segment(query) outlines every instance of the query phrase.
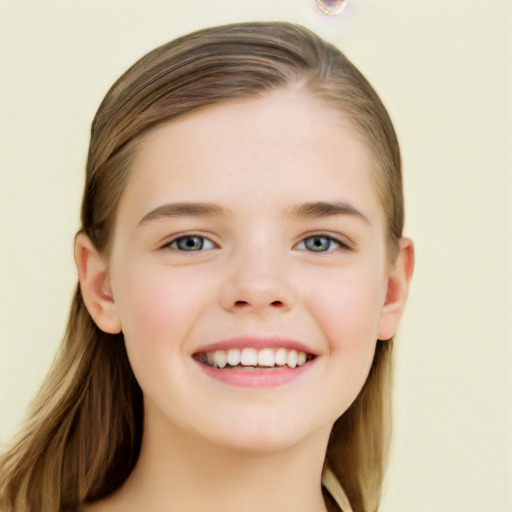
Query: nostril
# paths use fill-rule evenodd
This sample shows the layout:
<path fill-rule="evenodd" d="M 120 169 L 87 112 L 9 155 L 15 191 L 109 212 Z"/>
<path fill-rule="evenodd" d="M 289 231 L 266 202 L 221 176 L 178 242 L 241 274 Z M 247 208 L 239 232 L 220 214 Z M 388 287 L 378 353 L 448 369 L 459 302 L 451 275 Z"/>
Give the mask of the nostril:
<path fill-rule="evenodd" d="M 239 300 L 234 303 L 234 307 L 241 308 L 250 306 L 250 303 L 247 301 Z M 279 308 L 284 306 L 284 305 L 283 301 L 277 300 L 272 302 L 268 305 Z"/>

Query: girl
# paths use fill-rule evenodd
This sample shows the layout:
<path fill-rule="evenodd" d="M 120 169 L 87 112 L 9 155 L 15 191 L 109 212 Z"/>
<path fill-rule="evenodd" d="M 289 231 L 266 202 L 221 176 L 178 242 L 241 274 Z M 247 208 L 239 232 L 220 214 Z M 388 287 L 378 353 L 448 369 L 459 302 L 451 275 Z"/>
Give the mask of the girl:
<path fill-rule="evenodd" d="M 82 210 L 82 225 L 74 245 L 79 281 L 63 346 L 19 437 L 1 461 L 1 505 L 3 511 L 175 511 L 188 510 L 250 511 L 377 510 L 389 444 L 392 338 L 405 305 L 413 268 L 413 242 L 402 237 L 403 205 L 399 148 L 389 116 L 370 84 L 338 50 L 303 27 L 282 23 L 246 23 L 203 30 L 180 38 L 147 54 L 126 72 L 108 92 L 93 121 Z"/>

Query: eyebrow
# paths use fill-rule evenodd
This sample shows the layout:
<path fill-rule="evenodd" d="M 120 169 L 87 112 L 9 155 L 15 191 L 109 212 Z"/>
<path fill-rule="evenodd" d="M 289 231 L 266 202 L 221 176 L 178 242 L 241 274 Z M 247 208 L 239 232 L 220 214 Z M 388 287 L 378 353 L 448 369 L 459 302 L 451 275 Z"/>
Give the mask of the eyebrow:
<path fill-rule="evenodd" d="M 196 217 L 203 216 L 220 216 L 230 212 L 229 211 L 217 205 L 209 203 L 190 203 L 170 203 L 162 205 L 152 210 L 148 213 L 139 221 L 138 226 L 145 224 L 157 219 L 166 218 L 172 218 L 188 216 Z"/>
<path fill-rule="evenodd" d="M 152 210 L 148 213 L 139 221 L 138 226 L 142 225 L 161 218 L 173 218 L 189 216 L 195 217 L 206 216 L 221 216 L 231 212 L 213 203 L 184 203 L 170 203 L 162 205 Z M 357 217 L 369 224 L 370 222 L 366 216 L 349 203 L 342 201 L 330 202 L 319 201 L 315 202 L 309 202 L 293 207 L 286 212 L 288 216 L 300 219 L 317 218 L 339 215 L 345 215 Z"/>
<path fill-rule="evenodd" d="M 310 202 L 293 207 L 288 211 L 288 215 L 301 219 L 315 218 L 319 218 L 338 215 L 346 215 L 358 218 L 369 224 L 371 224 L 368 218 L 351 204 L 344 201 L 327 202 L 321 201 L 316 202 Z"/>

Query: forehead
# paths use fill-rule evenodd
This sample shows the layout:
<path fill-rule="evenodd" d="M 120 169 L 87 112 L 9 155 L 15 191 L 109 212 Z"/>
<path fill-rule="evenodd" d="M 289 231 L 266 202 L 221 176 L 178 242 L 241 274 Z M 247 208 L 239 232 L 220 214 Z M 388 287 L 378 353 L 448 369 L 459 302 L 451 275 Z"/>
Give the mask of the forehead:
<path fill-rule="evenodd" d="M 139 203 L 163 203 L 171 200 L 221 202 L 259 201 L 259 205 L 268 205 L 271 199 L 279 199 L 282 203 L 321 200 L 344 200 L 346 195 L 352 195 L 351 200 L 376 203 L 376 198 L 370 151 L 357 134 L 348 118 L 324 101 L 300 90 L 290 88 L 276 90 L 256 98 L 226 102 L 191 112 L 158 128 L 143 141 L 133 159 L 131 173 L 121 206 L 128 201 Z"/>

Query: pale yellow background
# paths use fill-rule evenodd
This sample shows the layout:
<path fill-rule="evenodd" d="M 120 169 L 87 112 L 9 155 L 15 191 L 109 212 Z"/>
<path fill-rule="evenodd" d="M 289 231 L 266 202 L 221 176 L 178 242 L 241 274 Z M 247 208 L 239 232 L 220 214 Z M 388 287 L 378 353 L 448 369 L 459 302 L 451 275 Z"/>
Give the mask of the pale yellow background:
<path fill-rule="evenodd" d="M 342 15 L 331 18 L 319 14 L 312 0 L 207 0 L 197 1 L 99 0 L 1 1 L 0 6 L 0 232 L 0 418 L 1 442 L 11 437 L 50 364 L 61 337 L 76 277 L 72 257 L 72 241 L 76 230 L 90 123 L 103 94 L 123 70 L 145 52 L 178 35 L 204 26 L 242 20 L 279 19 L 303 23 L 340 46 L 376 87 L 395 122 L 403 152 L 408 219 L 406 232 L 417 241 L 417 268 L 410 303 L 398 338 L 396 356 L 396 421 L 394 448 L 382 512 L 508 512 L 512 510 L 511 331 L 512 303 L 512 1 L 502 0 L 352 0 Z"/>

